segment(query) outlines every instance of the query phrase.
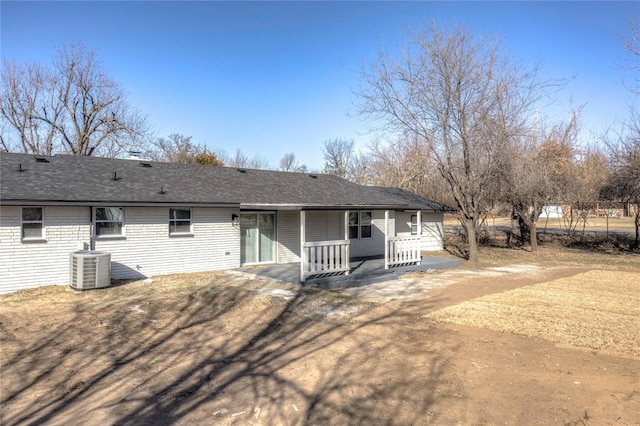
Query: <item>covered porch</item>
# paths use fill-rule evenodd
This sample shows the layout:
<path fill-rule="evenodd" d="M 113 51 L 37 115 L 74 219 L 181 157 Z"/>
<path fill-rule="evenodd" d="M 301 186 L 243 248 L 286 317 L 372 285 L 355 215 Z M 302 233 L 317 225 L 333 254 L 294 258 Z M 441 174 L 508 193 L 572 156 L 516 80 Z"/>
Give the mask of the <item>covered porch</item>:
<path fill-rule="evenodd" d="M 314 287 L 328 289 L 335 289 L 362 286 L 396 279 L 401 275 L 411 272 L 423 272 L 431 270 L 443 270 L 457 267 L 462 263 L 458 260 L 433 256 L 422 256 L 421 262 L 408 265 L 402 265 L 391 268 L 385 268 L 385 258 L 377 257 L 361 259 L 350 259 L 348 275 L 344 272 L 330 272 L 315 275 L 301 282 L 300 277 L 300 266 L 298 262 L 293 263 L 247 266 L 239 268 L 240 271 L 295 284 L 300 284 L 305 287 Z"/>
<path fill-rule="evenodd" d="M 385 209 L 380 211 L 385 215 L 377 223 L 373 211 L 358 211 L 344 210 L 342 220 L 342 239 L 311 241 L 306 241 L 307 231 L 307 213 L 304 209 L 300 211 L 300 248 L 299 281 L 303 283 L 308 280 L 336 274 L 347 276 L 355 272 L 361 275 L 374 275 L 374 271 L 413 267 L 420 268 L 422 259 L 421 251 L 422 233 L 422 222 L 420 209 L 410 212 L 415 214 L 410 216 L 409 233 L 398 234 L 398 224 L 395 217 L 389 217 L 396 210 Z M 378 239 L 382 246 L 375 255 L 362 256 L 352 252 L 352 242 L 373 241 L 376 233 L 382 236 Z M 353 262 L 360 257 L 364 259 L 368 258 L 368 262 Z"/>
<path fill-rule="evenodd" d="M 351 206 L 333 206 L 329 208 L 314 206 L 295 207 L 269 206 L 259 210 L 257 205 L 241 210 L 239 220 L 241 239 L 241 269 L 263 272 L 268 276 L 290 282 L 315 284 L 328 281 L 350 283 L 385 275 L 387 280 L 411 270 L 439 269 L 440 262 L 423 259 L 422 251 L 436 251 L 442 249 L 441 235 L 442 213 L 408 206 L 361 206 L 358 210 Z"/>

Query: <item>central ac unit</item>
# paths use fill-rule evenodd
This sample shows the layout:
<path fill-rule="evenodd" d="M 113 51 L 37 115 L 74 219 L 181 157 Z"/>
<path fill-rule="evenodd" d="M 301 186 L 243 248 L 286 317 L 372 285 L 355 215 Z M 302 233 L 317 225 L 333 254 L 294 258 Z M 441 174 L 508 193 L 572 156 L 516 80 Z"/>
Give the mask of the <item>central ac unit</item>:
<path fill-rule="evenodd" d="M 70 278 L 69 280 L 70 286 L 76 289 L 90 289 L 108 287 L 111 282 L 111 276 L 110 253 L 94 251 L 77 251 L 70 254 Z"/>

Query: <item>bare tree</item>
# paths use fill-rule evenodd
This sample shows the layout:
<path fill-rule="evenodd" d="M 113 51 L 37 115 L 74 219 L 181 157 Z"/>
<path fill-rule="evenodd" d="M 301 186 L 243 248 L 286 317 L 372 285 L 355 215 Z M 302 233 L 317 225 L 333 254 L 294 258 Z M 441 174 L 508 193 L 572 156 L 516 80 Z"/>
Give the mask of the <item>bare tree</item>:
<path fill-rule="evenodd" d="M 573 159 L 575 152 L 579 113 L 575 111 L 568 122 L 548 126 L 542 123 L 534 123 L 528 132 L 519 138 L 512 138 L 512 143 L 508 144 L 501 153 L 502 163 L 499 185 L 501 189 L 501 198 L 512 205 L 518 216 L 521 238 L 529 241 L 532 252 L 538 251 L 537 224 L 545 204 L 563 199 L 563 194 L 567 193 L 571 179 Z"/>
<path fill-rule="evenodd" d="M 414 135 L 402 135 L 386 141 L 376 140 L 370 145 L 368 155 L 369 160 L 368 167 L 368 176 L 371 184 L 382 186 L 391 186 L 405 189 L 429 199 L 436 201 L 446 206 L 455 205 L 455 201 L 452 196 L 426 149 L 426 144 Z"/>
<path fill-rule="evenodd" d="M 425 150 L 425 145 L 414 135 L 402 135 L 388 141 L 374 141 L 370 147 L 370 167 L 372 184 L 397 187 L 409 190 L 420 195 L 424 189 L 425 178 L 430 171 L 429 158 Z"/>
<path fill-rule="evenodd" d="M 469 246 L 468 258 L 472 265 L 478 261 L 477 230 L 481 213 L 487 206 L 492 197 L 490 192 L 500 166 L 499 153 L 512 137 L 520 134 L 527 112 L 542 95 L 541 91 L 545 86 L 538 81 L 535 69 L 527 71 L 502 54 L 499 43 L 491 37 L 477 41 L 465 30 L 457 28 L 448 33 L 442 32 L 434 24 L 431 29 L 411 34 L 407 48 L 392 57 L 380 51 L 377 60 L 362 70 L 362 87 L 355 92 L 361 97 L 361 113 L 381 124 L 381 128 L 392 133 L 413 135 L 425 144 L 425 149 L 450 191 L 460 213 Z"/>
<path fill-rule="evenodd" d="M 636 109 L 631 108 L 628 121 L 620 125 L 618 129 L 612 129 L 602 138 L 608 149 L 611 163 L 612 173 L 605 187 L 602 192 L 606 199 L 615 199 L 630 204 L 635 204 L 635 231 L 634 248 L 640 248 L 640 115 Z"/>
<path fill-rule="evenodd" d="M 136 148 L 135 143 L 143 139 L 147 131 L 146 119 L 129 105 L 124 89 L 103 70 L 94 50 L 72 44 L 57 50 L 57 55 L 49 67 L 29 63 L 19 64 L 8 61 L 3 62 L 2 83 L 2 96 L 0 111 L 2 120 L 10 125 L 11 132 L 3 137 L 3 146 L 17 148 L 24 152 L 48 154 L 56 152 L 66 152 L 75 155 L 89 155 L 96 154 L 117 156 Z M 15 138 L 19 143 L 12 142 L 10 138 Z"/>
<path fill-rule="evenodd" d="M 369 159 L 366 153 L 357 153 L 354 148 L 354 141 L 343 139 L 332 139 L 324 142 L 322 148 L 323 156 L 325 161 L 323 169 L 323 173 L 328 173 L 336 175 L 359 184 L 365 184 L 370 183 L 368 168 Z"/>
<path fill-rule="evenodd" d="M 1 79 L 0 112 L 4 128 L 0 140 L 4 149 L 8 151 L 19 151 L 36 154 L 51 155 L 53 150 L 55 127 L 41 122 L 37 117 L 39 111 L 47 111 L 51 121 L 55 122 L 59 120 L 62 110 L 62 106 L 58 104 L 53 105 L 49 102 L 51 81 L 46 69 L 35 63 L 18 64 L 13 61 L 6 60 L 3 64 Z M 12 136 L 20 142 L 12 141 Z"/>
<path fill-rule="evenodd" d="M 325 161 L 324 166 L 324 172 L 336 175 L 345 178 L 347 177 L 352 160 L 354 156 L 354 140 L 336 139 L 324 141 L 322 148 L 323 156 Z"/>
<path fill-rule="evenodd" d="M 218 166 L 222 166 L 223 162 L 219 159 L 215 153 L 209 152 L 206 146 L 194 144 L 191 136 L 185 136 L 181 134 L 174 133 L 165 138 L 158 138 L 155 143 L 156 149 L 149 153 L 149 156 L 156 161 L 161 161 L 179 163 L 188 163 Z"/>
<path fill-rule="evenodd" d="M 623 77 L 623 85 L 630 91 L 637 94 L 640 93 L 640 23 L 637 19 L 630 22 L 630 34 L 627 36 L 623 36 L 623 44 L 629 55 L 629 57 L 625 60 L 624 69 L 632 74 L 630 83 Z"/>
<path fill-rule="evenodd" d="M 294 153 L 286 153 L 282 158 L 279 163 L 279 170 L 283 171 L 292 172 L 307 172 L 307 165 L 303 164 L 297 162 Z"/>
<path fill-rule="evenodd" d="M 597 208 L 602 199 L 602 189 L 607 181 L 609 181 L 609 170 L 606 157 L 601 153 L 593 150 L 589 150 L 580 154 L 578 158 L 573 162 L 570 180 L 564 192 L 564 199 L 571 209 L 571 213 L 577 215 L 582 223 L 582 241 L 585 242 L 585 236 L 586 226 L 590 212 Z"/>
<path fill-rule="evenodd" d="M 613 170 L 609 181 L 603 191 L 609 198 L 615 198 L 626 203 L 636 203 L 635 218 L 635 231 L 634 248 L 640 248 L 640 112 L 637 103 L 629 106 L 629 117 L 615 128 L 610 129 L 603 137 L 604 145 L 608 148 L 611 165 Z M 640 26 L 637 20 L 631 22 L 631 35 L 623 39 L 623 43 L 629 55 L 628 63 L 625 69 L 633 73 L 634 86 L 625 85 L 628 90 L 636 94 L 640 91 Z"/>
<path fill-rule="evenodd" d="M 268 161 L 262 157 L 256 155 L 252 158 L 250 158 L 239 149 L 237 149 L 232 157 L 223 151 L 217 151 L 216 154 L 227 166 L 232 167 L 254 169 L 270 169 Z"/>

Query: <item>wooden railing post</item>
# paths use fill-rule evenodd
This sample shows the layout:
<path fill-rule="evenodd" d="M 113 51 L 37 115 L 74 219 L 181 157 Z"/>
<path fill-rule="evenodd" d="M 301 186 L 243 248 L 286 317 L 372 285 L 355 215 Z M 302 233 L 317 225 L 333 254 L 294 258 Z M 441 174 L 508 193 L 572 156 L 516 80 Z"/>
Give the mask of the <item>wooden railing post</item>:
<path fill-rule="evenodd" d="M 389 237 L 388 232 L 389 232 L 388 228 L 389 218 L 389 210 L 385 210 L 384 225 L 385 248 L 385 255 L 384 270 L 389 269 Z"/>
<path fill-rule="evenodd" d="M 301 283 L 305 283 L 306 274 L 307 269 L 308 271 L 308 259 L 306 255 L 305 240 L 305 231 L 306 223 L 305 211 L 301 209 L 300 214 L 300 279 Z"/>

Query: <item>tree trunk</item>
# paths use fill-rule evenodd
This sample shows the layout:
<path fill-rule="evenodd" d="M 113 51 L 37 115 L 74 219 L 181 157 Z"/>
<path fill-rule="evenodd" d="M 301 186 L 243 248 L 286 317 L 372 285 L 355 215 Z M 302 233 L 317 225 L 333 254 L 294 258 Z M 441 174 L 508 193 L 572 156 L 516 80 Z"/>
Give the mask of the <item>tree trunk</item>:
<path fill-rule="evenodd" d="M 530 228 L 527 223 L 522 216 L 521 214 L 519 217 L 520 240 L 520 244 L 523 245 L 529 240 L 530 240 Z"/>
<path fill-rule="evenodd" d="M 476 224 L 474 220 L 468 218 L 464 218 L 463 223 L 465 228 L 468 246 L 468 262 L 471 267 L 478 267 L 478 247 L 476 233 Z"/>
<path fill-rule="evenodd" d="M 635 237 L 634 248 L 640 248 L 640 208 L 636 211 L 635 220 Z"/>
<path fill-rule="evenodd" d="M 536 252 L 538 248 L 537 237 L 537 222 L 533 221 L 529 226 L 529 238 L 531 249 L 532 252 Z"/>

